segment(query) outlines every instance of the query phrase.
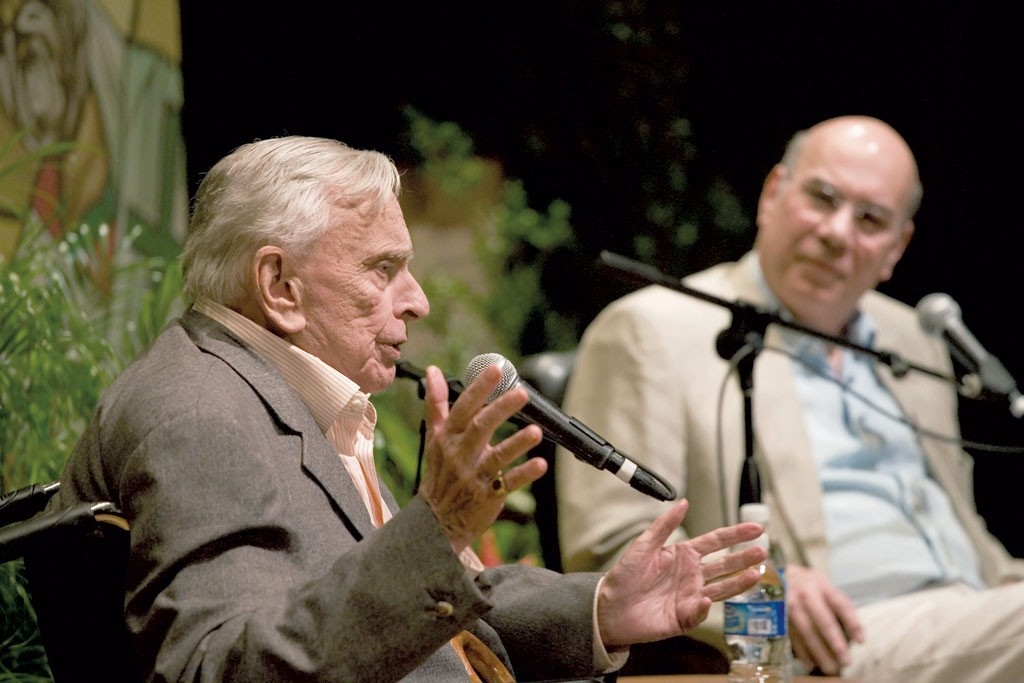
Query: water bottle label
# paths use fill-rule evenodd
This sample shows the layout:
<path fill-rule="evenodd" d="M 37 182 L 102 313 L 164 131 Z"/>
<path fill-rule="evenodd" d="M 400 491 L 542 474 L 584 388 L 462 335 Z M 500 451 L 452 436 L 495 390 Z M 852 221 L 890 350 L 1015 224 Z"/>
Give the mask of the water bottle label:
<path fill-rule="evenodd" d="M 772 637 L 785 636 L 787 632 L 785 605 L 784 601 L 770 601 L 753 603 L 731 602 L 724 602 L 724 634 L 729 635 L 743 635 Z"/>

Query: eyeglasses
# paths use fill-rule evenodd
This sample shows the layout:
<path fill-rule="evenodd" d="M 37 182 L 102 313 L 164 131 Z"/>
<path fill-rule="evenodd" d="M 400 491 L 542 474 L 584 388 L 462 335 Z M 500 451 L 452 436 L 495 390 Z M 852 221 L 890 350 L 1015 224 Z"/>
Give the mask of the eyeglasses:
<path fill-rule="evenodd" d="M 869 234 L 873 234 L 885 231 L 892 225 L 895 217 L 895 212 L 889 208 L 869 202 L 852 202 L 853 217 L 861 231 Z M 838 189 L 823 180 L 815 178 L 807 181 L 801 186 L 801 190 L 812 206 L 817 209 L 829 213 L 839 210 L 843 204 L 849 201 Z"/>

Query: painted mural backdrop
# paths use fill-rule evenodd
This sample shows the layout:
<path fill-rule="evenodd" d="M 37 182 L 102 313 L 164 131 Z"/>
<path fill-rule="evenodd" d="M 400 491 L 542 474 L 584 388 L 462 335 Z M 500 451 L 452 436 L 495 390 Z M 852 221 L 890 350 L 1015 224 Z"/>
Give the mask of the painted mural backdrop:
<path fill-rule="evenodd" d="M 180 23 L 177 0 L 0 0 L 0 257 L 9 258 L 34 225 L 55 240 L 71 231 L 101 230 L 111 251 L 133 231 L 132 248 L 147 256 L 176 255 L 185 230 L 187 211 L 185 156 L 180 123 L 182 100 Z"/>

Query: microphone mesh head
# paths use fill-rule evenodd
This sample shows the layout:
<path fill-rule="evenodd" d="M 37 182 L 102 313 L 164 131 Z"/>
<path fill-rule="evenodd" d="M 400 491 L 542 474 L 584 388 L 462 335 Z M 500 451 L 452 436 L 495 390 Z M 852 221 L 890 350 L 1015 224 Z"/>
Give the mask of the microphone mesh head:
<path fill-rule="evenodd" d="M 502 376 L 500 382 L 487 399 L 488 404 L 515 386 L 519 380 L 518 374 L 513 364 L 501 355 L 497 353 L 485 353 L 477 356 L 470 361 L 465 372 L 465 385 L 470 385 L 489 365 L 500 365 Z"/>
<path fill-rule="evenodd" d="M 949 295 L 942 293 L 933 293 L 925 296 L 921 299 L 916 308 L 921 326 L 927 333 L 940 336 L 946 331 L 949 321 L 959 319 L 961 315 L 961 310 L 958 304 Z"/>

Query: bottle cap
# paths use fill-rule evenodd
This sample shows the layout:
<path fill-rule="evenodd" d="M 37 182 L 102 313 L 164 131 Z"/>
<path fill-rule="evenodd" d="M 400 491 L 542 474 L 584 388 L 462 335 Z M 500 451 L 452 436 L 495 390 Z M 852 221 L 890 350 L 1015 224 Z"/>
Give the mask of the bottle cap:
<path fill-rule="evenodd" d="M 770 518 L 770 511 L 767 505 L 762 503 L 746 503 L 740 507 L 739 516 L 741 522 L 755 522 L 762 525 L 765 529 L 763 533 L 756 539 L 748 543 L 742 544 L 742 547 L 759 546 L 769 548 L 770 544 L 767 528 Z"/>
<path fill-rule="evenodd" d="M 765 503 L 746 503 L 740 507 L 739 515 L 741 522 L 755 522 L 766 526 L 770 520 L 770 509 Z"/>

